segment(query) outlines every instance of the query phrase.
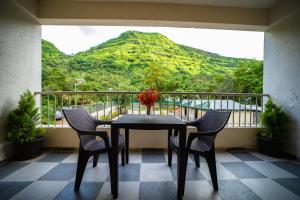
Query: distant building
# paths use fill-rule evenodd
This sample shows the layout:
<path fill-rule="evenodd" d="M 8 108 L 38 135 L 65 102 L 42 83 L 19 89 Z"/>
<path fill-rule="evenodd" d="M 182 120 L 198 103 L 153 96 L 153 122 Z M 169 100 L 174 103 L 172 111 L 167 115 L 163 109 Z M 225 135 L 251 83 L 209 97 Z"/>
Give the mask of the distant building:
<path fill-rule="evenodd" d="M 257 105 L 244 104 L 234 101 L 230 99 L 206 99 L 202 99 L 193 100 L 183 99 L 182 101 L 178 100 L 167 100 L 170 106 L 174 106 L 174 102 L 176 107 L 183 110 L 183 117 L 188 120 L 192 120 L 200 117 L 209 109 L 224 111 L 230 111 L 232 112 L 228 122 L 232 126 L 257 126 L 260 121 L 260 114 L 262 111 L 262 107 Z"/>

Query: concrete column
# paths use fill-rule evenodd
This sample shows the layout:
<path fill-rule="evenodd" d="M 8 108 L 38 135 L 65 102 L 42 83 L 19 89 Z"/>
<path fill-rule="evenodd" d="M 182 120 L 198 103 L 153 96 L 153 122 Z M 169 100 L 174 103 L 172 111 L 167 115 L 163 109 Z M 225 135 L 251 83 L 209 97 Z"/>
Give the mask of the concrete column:
<path fill-rule="evenodd" d="M 289 140 L 286 145 L 285 150 L 290 153 L 300 157 L 300 11 L 298 10 L 278 23 L 271 26 L 265 33 L 264 65 L 264 93 L 270 94 L 274 101 L 283 107 L 284 110 L 288 113 L 292 120 L 292 131 L 291 129 Z"/>
<path fill-rule="evenodd" d="M 41 91 L 41 25 L 29 14 L 16 3 L 12 1 L 0 1 L 0 89 L 1 93 L 0 98 L 0 161 L 11 155 L 12 151 L 9 143 L 4 140 L 4 137 L 6 133 L 5 126 L 8 112 L 16 106 L 20 95 L 21 94 L 28 89 L 32 91 Z"/>

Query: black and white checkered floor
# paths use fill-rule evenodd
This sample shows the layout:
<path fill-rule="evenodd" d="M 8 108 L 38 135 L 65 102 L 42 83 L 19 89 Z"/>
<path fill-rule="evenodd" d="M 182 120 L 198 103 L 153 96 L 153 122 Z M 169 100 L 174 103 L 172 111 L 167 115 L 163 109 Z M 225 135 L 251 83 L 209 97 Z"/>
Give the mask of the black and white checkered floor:
<path fill-rule="evenodd" d="M 214 192 L 211 184 L 209 171 L 206 163 L 202 159 L 200 169 L 197 169 L 190 158 L 187 171 L 185 194 L 184 199 L 211 199 L 246 200 L 258 199 L 283 200 L 300 199 L 300 166 L 297 162 L 281 159 L 274 159 L 255 152 L 239 151 L 221 151 L 216 153 L 219 184 L 219 192 Z M 51 199 L 111 199 L 110 190 L 109 173 L 107 157 L 101 154 L 97 168 L 92 168 L 91 163 L 88 164 L 79 193 L 73 191 L 76 168 L 77 157 L 77 153 L 60 153 L 48 152 L 35 159 L 24 162 L 12 162 L 0 167 L 0 199 L 14 199 L 29 200 L 40 199 L 44 200 Z M 143 149 L 142 151 L 130 153 L 130 164 L 119 168 L 119 199 L 133 200 L 137 199 L 146 200 L 169 200 L 176 199 L 176 157 L 174 154 L 172 168 L 167 167 L 167 154 L 162 150 L 155 150 Z"/>

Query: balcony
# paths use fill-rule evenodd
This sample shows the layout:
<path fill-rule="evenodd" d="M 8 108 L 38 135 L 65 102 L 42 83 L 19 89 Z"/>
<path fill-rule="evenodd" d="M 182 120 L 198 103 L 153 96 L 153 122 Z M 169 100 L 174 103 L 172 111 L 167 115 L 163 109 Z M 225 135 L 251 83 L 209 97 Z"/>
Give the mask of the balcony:
<path fill-rule="evenodd" d="M 44 117 L 40 125 L 46 128 L 45 143 L 46 149 L 40 157 L 28 161 L 18 162 L 11 159 L 13 154 L 12 145 L 4 140 L 7 114 L 17 103 L 20 94 L 26 90 L 41 91 L 41 25 L 137 25 L 150 26 L 197 27 L 219 29 L 229 29 L 249 31 L 265 31 L 263 92 L 270 95 L 275 102 L 281 105 L 291 118 L 292 128 L 284 151 L 299 159 L 300 155 L 300 124 L 299 89 L 300 81 L 299 54 L 300 48 L 299 37 L 300 11 L 299 1 L 294 0 L 238 1 L 187 1 L 178 3 L 178 1 L 129 1 L 125 0 L 121 2 L 72 0 L 65 1 L 55 0 L 9 0 L 0 2 L 0 78 L 0 86 L 2 93 L 0 99 L 0 191 L 0 199 L 111 199 L 106 157 L 101 157 L 95 169 L 88 165 L 80 193 L 74 193 L 73 189 L 77 152 L 73 149 L 79 146 L 76 134 L 67 125 L 64 120 L 56 120 L 55 113 L 63 107 L 83 107 L 96 117 L 114 118 L 126 113 L 143 113 L 145 109 L 137 104 L 131 94 L 127 94 L 125 106 L 121 108 L 114 93 L 92 94 L 100 99 L 91 104 L 89 94 L 79 93 L 36 93 L 36 99 Z M 257 113 L 263 110 L 263 103 L 267 97 L 253 96 L 249 99 L 248 94 L 241 94 L 241 98 L 230 94 L 214 96 L 210 94 L 165 94 L 164 102 L 155 105 L 154 113 L 174 115 L 183 120 L 191 120 L 204 114 L 206 108 L 204 102 L 208 103 L 209 108 L 220 109 L 229 109 L 234 111 L 228 125 L 216 140 L 217 152 L 217 166 L 220 190 L 213 193 L 206 163 L 202 161 L 200 169 L 195 168 L 191 157 L 188 166 L 185 199 L 299 199 L 300 172 L 299 163 L 295 160 L 269 158 L 255 151 L 255 135 L 259 130 L 259 121 Z M 120 168 L 120 184 L 119 199 L 175 199 L 176 162 L 171 169 L 167 168 L 165 151 L 166 143 L 166 133 L 160 132 L 155 134 L 146 131 L 142 132 L 133 133 L 130 142 L 131 153 L 129 165 Z M 98 127 L 108 131 L 110 127 Z M 118 115 L 114 115 L 113 111 L 117 111 Z M 123 94 L 119 93 L 120 100 Z M 244 149 L 232 147 L 244 147 Z"/>
<path fill-rule="evenodd" d="M 217 150 L 216 154 L 219 188 L 218 192 L 213 191 L 208 166 L 204 159 L 200 159 L 200 169 L 196 168 L 193 157 L 189 156 L 184 199 L 298 199 L 300 195 L 298 188 L 300 172 L 300 163 L 287 159 L 273 158 L 259 153 L 254 149 L 256 134 L 260 127 L 258 116 L 263 109 L 264 102 L 270 97 L 265 94 L 211 93 L 161 93 L 161 97 L 152 110 L 152 114 L 163 115 L 172 115 L 185 121 L 192 120 L 203 115 L 207 109 L 224 110 L 233 112 L 225 129 L 217 136 L 216 145 Z M 41 156 L 32 160 L 19 162 L 15 161 L 8 161 L 0 170 L 0 188 L 3 192 L 4 199 L 35 199 L 36 196 L 49 199 L 68 199 L 72 198 L 95 199 L 111 199 L 108 159 L 106 155 L 100 155 L 97 167 L 93 168 L 91 158 L 86 169 L 79 193 L 73 192 L 78 152 L 78 141 L 76 133 L 69 127 L 64 118 L 56 114 L 63 108 L 84 108 L 94 117 L 100 119 L 116 119 L 125 114 L 145 114 L 145 109 L 136 99 L 137 92 L 36 92 L 35 97 L 40 103 L 40 111 L 43 118 L 40 125 L 46 129 L 45 144 L 46 148 Z M 167 164 L 167 134 L 163 131 L 145 131 L 133 130 L 130 137 L 130 147 L 129 164 L 119 167 L 120 190 L 118 199 L 177 199 L 176 193 L 177 167 L 175 154 L 171 169 Z M 110 126 L 98 127 L 110 132 Z M 189 126 L 188 131 L 194 130 Z"/>

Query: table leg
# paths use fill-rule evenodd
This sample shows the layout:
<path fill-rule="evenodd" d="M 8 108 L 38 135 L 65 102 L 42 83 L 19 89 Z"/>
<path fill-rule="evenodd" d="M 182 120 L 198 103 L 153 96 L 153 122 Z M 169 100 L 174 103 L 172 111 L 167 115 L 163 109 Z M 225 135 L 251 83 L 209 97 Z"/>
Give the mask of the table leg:
<path fill-rule="evenodd" d="M 125 150 L 126 154 L 126 164 L 130 163 L 129 162 L 129 129 L 126 128 L 125 131 L 125 144 L 126 142 L 125 146 L 126 152 Z"/>
<path fill-rule="evenodd" d="M 118 143 L 119 133 L 119 129 L 115 127 L 112 124 L 111 129 L 111 141 L 112 145 L 111 152 L 111 190 L 113 197 L 114 198 L 118 198 Z"/>
<path fill-rule="evenodd" d="M 185 183 L 186 169 L 186 147 L 186 128 L 181 128 L 179 134 L 179 146 L 177 160 L 178 158 L 178 166 L 177 171 L 178 183 L 177 197 L 178 199 L 182 199 L 182 197 L 184 194 Z"/>
<path fill-rule="evenodd" d="M 168 132 L 168 166 L 171 167 L 172 165 L 172 154 L 173 152 L 170 144 L 171 142 L 170 143 L 170 138 L 172 135 L 172 129 L 169 129 Z"/>

